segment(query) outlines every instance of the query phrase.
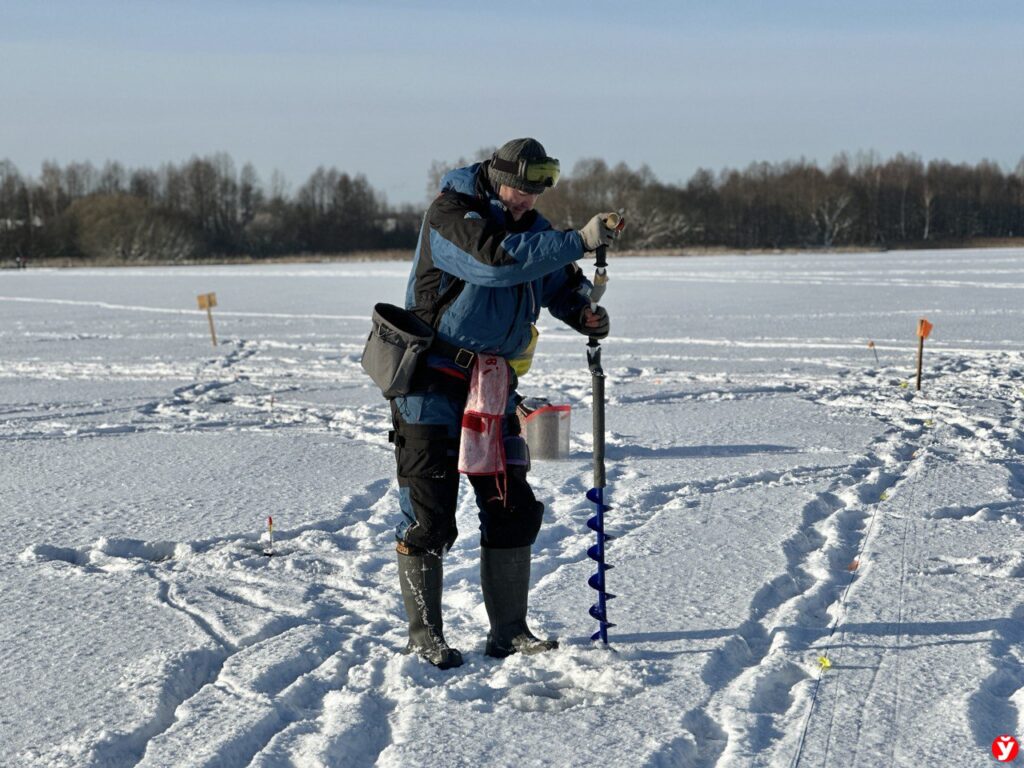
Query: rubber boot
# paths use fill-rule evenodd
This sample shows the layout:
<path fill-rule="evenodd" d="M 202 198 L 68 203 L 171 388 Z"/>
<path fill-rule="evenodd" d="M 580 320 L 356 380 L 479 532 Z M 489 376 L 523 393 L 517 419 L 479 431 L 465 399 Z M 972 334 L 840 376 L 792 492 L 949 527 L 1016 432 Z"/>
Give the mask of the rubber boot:
<path fill-rule="evenodd" d="M 503 658 L 513 653 L 534 654 L 558 648 L 557 640 L 543 640 L 538 638 L 529 630 L 526 621 L 530 575 L 531 546 L 509 549 L 481 548 L 481 587 L 490 624 L 485 653 L 490 657 Z"/>
<path fill-rule="evenodd" d="M 409 622 L 409 641 L 406 652 L 415 653 L 440 669 L 447 669 L 460 666 L 463 660 L 460 652 L 448 646 L 444 639 L 441 606 L 443 571 L 441 558 L 435 554 L 409 555 L 398 553 L 398 569 L 402 595 Z"/>

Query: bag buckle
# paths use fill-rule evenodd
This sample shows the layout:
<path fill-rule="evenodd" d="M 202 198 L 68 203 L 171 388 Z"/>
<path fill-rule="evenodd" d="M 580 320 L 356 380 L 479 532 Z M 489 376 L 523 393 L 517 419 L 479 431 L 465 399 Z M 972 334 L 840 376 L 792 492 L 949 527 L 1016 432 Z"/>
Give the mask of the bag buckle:
<path fill-rule="evenodd" d="M 464 348 L 460 348 L 454 358 L 454 362 L 459 366 L 465 369 L 469 369 L 473 364 L 476 354 L 470 350 Z"/>

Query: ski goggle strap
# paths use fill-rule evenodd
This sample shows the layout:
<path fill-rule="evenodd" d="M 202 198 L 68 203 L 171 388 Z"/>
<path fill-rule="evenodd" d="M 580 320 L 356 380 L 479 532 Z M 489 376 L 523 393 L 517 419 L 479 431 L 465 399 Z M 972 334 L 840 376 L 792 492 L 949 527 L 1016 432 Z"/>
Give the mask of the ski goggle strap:
<path fill-rule="evenodd" d="M 550 158 L 521 159 L 514 161 L 504 160 L 494 155 L 491 160 L 491 165 L 495 170 L 512 174 L 530 183 L 539 183 L 551 188 L 557 184 L 560 174 L 560 165 L 558 159 Z"/>

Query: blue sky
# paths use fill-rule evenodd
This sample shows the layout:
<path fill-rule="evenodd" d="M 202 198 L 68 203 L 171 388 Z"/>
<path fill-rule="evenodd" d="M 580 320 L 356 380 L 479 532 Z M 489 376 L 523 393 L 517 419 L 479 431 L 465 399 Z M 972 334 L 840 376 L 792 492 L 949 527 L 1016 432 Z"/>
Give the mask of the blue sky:
<path fill-rule="evenodd" d="M 663 182 L 684 182 L 699 168 L 745 167 L 752 162 L 806 158 L 826 165 L 838 152 L 876 151 L 882 158 L 900 152 L 970 163 L 989 158 L 1012 170 L 1024 155 L 1024 2 L 827 2 L 604 2 L 520 0 L 514 3 L 263 0 L 32 2 L 0 1 L 0 156 L 11 159 L 24 174 L 37 176 L 42 160 L 118 160 L 133 168 L 226 151 L 240 164 L 251 161 L 266 181 L 276 168 L 298 187 L 319 164 L 365 175 L 393 203 L 424 202 L 431 161 L 450 161 L 517 136 L 535 135 L 567 169 L 584 156 L 649 166 Z"/>

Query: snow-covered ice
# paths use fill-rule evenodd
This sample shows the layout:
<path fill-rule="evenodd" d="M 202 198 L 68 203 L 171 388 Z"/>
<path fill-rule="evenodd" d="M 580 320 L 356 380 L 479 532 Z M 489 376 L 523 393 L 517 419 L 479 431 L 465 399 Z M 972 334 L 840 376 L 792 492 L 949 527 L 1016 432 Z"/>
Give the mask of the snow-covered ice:
<path fill-rule="evenodd" d="M 0 649 L 0 764 L 7 766 L 632 766 L 667 767 L 988 765 L 996 736 L 1024 736 L 1024 300 L 1024 250 L 999 250 L 611 260 L 607 300 L 614 334 L 603 344 L 608 396 L 608 552 L 612 651 L 591 643 L 589 532 L 592 436 L 584 339 L 544 315 L 536 362 L 519 391 L 573 405 L 571 458 L 534 464 L 532 480 L 548 511 L 535 551 L 531 611 L 535 630 L 562 638 L 559 651 L 531 658 L 487 659 L 472 494 L 464 484 L 459 509 L 461 536 L 446 560 L 445 634 L 467 657 L 464 667 L 444 673 L 400 652 L 406 640 L 393 551 L 396 498 L 387 408 L 358 365 L 374 301 L 401 302 L 409 263 L 103 269 L 0 272 Z M 923 391 L 914 392 L 917 318 L 936 325 L 926 344 Z M 216 349 L 195 296 L 216 291 Z M 264 557 L 266 520 L 273 515 L 275 557 Z"/>

